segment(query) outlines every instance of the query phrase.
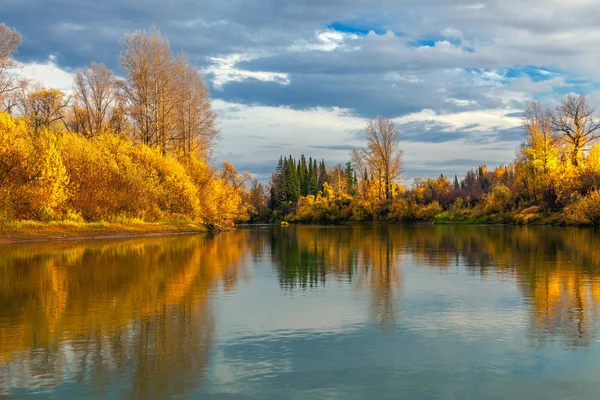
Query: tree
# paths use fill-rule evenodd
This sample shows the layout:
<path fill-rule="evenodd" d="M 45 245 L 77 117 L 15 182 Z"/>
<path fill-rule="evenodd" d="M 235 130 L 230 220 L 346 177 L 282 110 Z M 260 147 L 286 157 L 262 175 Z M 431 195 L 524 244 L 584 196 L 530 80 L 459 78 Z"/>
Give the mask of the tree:
<path fill-rule="evenodd" d="M 346 165 L 345 173 L 347 181 L 348 193 L 353 196 L 356 194 L 355 187 L 356 181 L 355 183 L 356 177 L 355 171 L 352 166 L 352 162 L 347 162 Z"/>
<path fill-rule="evenodd" d="M 386 202 L 390 202 L 392 198 L 392 186 L 394 182 L 402 173 L 402 157 L 403 153 L 399 146 L 401 137 L 399 131 L 392 121 L 378 116 L 376 120 L 369 121 L 365 129 L 368 149 L 362 151 L 362 157 L 366 162 L 371 170 L 376 172 L 378 176 L 382 181 L 385 189 L 385 196 Z"/>
<path fill-rule="evenodd" d="M 583 150 L 589 145 L 596 141 L 600 136 L 600 119 L 595 114 L 597 109 L 589 105 L 585 96 L 581 95 L 569 94 L 560 102 L 555 111 L 551 116 L 551 126 L 559 135 L 561 141 L 567 146 L 568 156 L 570 161 L 573 166 L 579 166 L 583 160 Z"/>
<path fill-rule="evenodd" d="M 74 79 L 74 105 L 73 109 L 74 119 L 74 130 L 88 137 L 96 136 L 108 129 L 121 133 L 124 126 L 124 116 L 122 112 L 122 98 L 114 73 L 103 64 L 93 63 L 81 72 L 77 72 Z"/>
<path fill-rule="evenodd" d="M 129 114 L 135 123 L 137 139 L 145 145 L 158 147 L 165 154 L 168 146 L 172 141 L 175 101 L 178 74 L 173 73 L 176 69 L 168 40 L 162 36 L 155 27 L 150 32 L 142 31 L 136 31 L 125 35 L 121 42 L 122 51 L 120 57 L 121 64 L 127 76 L 127 83 L 125 90 L 129 107 Z"/>
<path fill-rule="evenodd" d="M 175 72 L 181 75 L 175 99 L 175 124 L 174 122 L 176 146 L 184 155 L 190 156 L 194 154 L 208 160 L 219 136 L 215 124 L 216 115 L 212 110 L 208 94 L 208 89 L 201 74 L 196 67 L 188 60 L 186 55 L 182 53 L 175 61 L 176 68 Z"/>
<path fill-rule="evenodd" d="M 37 133 L 41 128 L 50 128 L 60 121 L 64 124 L 67 110 L 70 101 L 70 97 L 66 97 L 62 91 L 53 88 L 48 89 L 42 87 L 37 90 L 32 92 L 22 91 L 19 100 L 18 105 L 21 115 L 27 119 L 33 131 Z"/>
<path fill-rule="evenodd" d="M 318 169 L 318 188 L 319 192 L 324 190 L 324 183 L 329 182 L 329 178 L 324 160 L 323 158 Z M 316 159 L 315 162 L 316 164 Z"/>
<path fill-rule="evenodd" d="M 309 184 L 309 194 L 315 195 L 317 194 L 319 190 L 317 169 L 316 160 L 313 161 L 312 158 L 309 158 L 309 180 L 308 178 Z"/>
<path fill-rule="evenodd" d="M 19 89 L 23 89 L 27 83 L 25 79 L 20 79 L 8 73 L 9 70 L 17 68 L 19 65 L 13 58 L 18 46 L 21 42 L 21 36 L 16 30 L 8 28 L 5 24 L 0 24 L 0 103 L 3 110 L 11 113 L 16 104 L 13 98 L 10 98 L 8 95 L 13 93 Z"/>
<path fill-rule="evenodd" d="M 12 57 L 17 50 L 17 48 L 21 41 L 21 35 L 15 30 L 9 28 L 4 24 L 0 24 L 0 99 L 4 93 L 6 93 L 14 90 L 18 87 L 15 84 L 15 79 L 7 74 L 8 70 L 15 68 L 18 65 Z"/>

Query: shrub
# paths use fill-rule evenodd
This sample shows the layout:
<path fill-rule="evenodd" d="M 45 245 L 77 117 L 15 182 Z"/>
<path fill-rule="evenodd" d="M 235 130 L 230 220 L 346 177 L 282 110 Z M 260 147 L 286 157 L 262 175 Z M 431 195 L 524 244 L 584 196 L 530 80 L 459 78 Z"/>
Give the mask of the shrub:
<path fill-rule="evenodd" d="M 573 203 L 565 208 L 563 212 L 563 216 L 567 223 L 571 223 L 587 225 L 600 226 L 600 190 L 593 190 L 585 196 L 582 196 Z"/>

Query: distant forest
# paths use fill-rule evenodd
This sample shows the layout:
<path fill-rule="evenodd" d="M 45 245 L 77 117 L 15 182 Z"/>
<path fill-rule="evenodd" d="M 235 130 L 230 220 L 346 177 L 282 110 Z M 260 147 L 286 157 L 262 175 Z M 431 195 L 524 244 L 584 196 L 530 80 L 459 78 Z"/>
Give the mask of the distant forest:
<path fill-rule="evenodd" d="M 260 211 L 253 219 L 283 219 L 295 222 L 313 223 L 368 222 L 439 222 L 542 224 L 567 225 L 600 225 L 600 119 L 584 95 L 572 95 L 565 96 L 554 110 L 546 109 L 538 101 L 526 104 L 523 120 L 523 141 L 512 163 L 489 169 L 485 164 L 467 171 L 463 179 L 441 175 L 436 178 L 416 179 L 409 188 L 397 183 L 402 171 L 401 134 L 393 122 L 380 117 L 368 123 L 365 129 L 366 149 L 352 151 L 346 164 L 326 167 L 324 160 L 319 163 L 302 155 L 298 161 L 290 156 L 281 158 L 270 180 L 267 207 L 263 204 L 255 207 Z"/>

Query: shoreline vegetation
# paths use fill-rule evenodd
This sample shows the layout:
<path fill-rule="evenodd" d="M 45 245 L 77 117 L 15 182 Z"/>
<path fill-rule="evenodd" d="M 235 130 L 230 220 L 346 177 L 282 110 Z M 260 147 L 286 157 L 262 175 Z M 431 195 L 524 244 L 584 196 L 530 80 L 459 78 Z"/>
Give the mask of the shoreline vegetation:
<path fill-rule="evenodd" d="M 513 162 L 490 169 L 485 165 L 469 170 L 461 180 L 455 175 L 453 180 L 441 175 L 437 178 L 415 179 L 410 187 L 397 183 L 403 171 L 403 154 L 400 148 L 401 134 L 392 121 L 381 117 L 369 122 L 365 129 L 366 148 L 351 150 L 349 162 L 328 168 L 323 159 L 318 165 L 316 160 L 302 156 L 297 160 L 292 157 L 281 157 L 271 178 L 269 205 L 263 213 L 258 206 L 259 214 L 274 220 L 302 223 L 335 224 L 350 222 L 414 223 L 423 222 L 443 223 L 584 226 L 600 226 L 600 118 L 585 96 L 570 94 L 563 98 L 553 110 L 545 108 L 538 102 L 526 103 L 523 115 L 523 141 Z"/>
<path fill-rule="evenodd" d="M 212 160 L 219 136 L 207 89 L 201 74 L 183 52 L 173 53 L 167 40 L 156 28 L 126 34 L 120 42 L 121 50 L 119 58 L 125 77 L 118 77 L 104 65 L 93 63 L 74 74 L 73 88 L 70 94 L 21 79 L 11 71 L 20 67 L 13 57 L 22 38 L 18 32 L 0 23 L 0 169 L 0 238 L 79 237 L 157 233 L 168 232 L 228 230 L 234 227 L 236 221 L 244 221 L 249 214 L 248 185 L 252 178 L 248 173 L 239 173 L 232 164 L 225 162 L 218 168 Z"/>
<path fill-rule="evenodd" d="M 534 101 L 523 105 L 523 141 L 513 162 L 489 170 L 485 164 L 466 172 L 464 178 L 418 178 L 408 185 L 401 184 L 404 164 L 400 132 L 392 120 L 377 117 L 365 126 L 365 147 L 352 149 L 346 164 L 327 165 L 324 159 L 281 157 L 267 186 L 226 162 L 217 168 L 213 157 L 219 138 L 206 84 L 198 69 L 183 52 L 175 54 L 157 29 L 127 33 L 121 41 L 119 59 L 124 76 L 120 78 L 102 64 L 94 63 L 75 73 L 71 94 L 24 80 L 12 72 L 20 66 L 13 58 L 21 39 L 20 33 L 0 23 L 0 135 L 0 241 L 71 239 L 228 230 L 240 223 L 301 223 L 324 224 L 363 223 L 429 223 L 600 226 L 600 119 L 584 95 L 568 94 L 551 110 Z"/>
<path fill-rule="evenodd" d="M 36 221 L 18 221 L 12 224 L 0 227 L 0 244 L 39 242 L 108 239 L 123 239 L 127 238 L 206 233 L 209 231 L 204 224 L 182 223 L 119 223 L 96 222 L 86 223 L 80 223 L 69 221 L 40 222 Z"/>

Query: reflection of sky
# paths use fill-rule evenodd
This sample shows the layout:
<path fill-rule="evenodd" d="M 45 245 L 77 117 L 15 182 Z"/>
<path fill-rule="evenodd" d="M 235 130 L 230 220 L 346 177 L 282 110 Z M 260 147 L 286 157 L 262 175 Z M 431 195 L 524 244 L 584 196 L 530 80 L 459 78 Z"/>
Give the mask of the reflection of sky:
<path fill-rule="evenodd" d="M 595 399 L 599 390 L 600 348 L 596 344 L 586 348 L 568 348 L 553 340 L 541 348 L 528 340 L 529 309 L 513 279 L 502 275 L 481 276 L 469 272 L 461 265 L 445 270 L 421 267 L 409 258 L 401 267 L 402 290 L 395 292 L 394 305 L 397 324 L 393 332 L 381 332 L 379 324 L 368 321 L 371 298 L 367 290 L 357 291 L 354 283 L 328 279 L 323 287 L 287 293 L 280 289 L 275 273 L 264 261 L 255 266 L 252 285 L 238 286 L 237 291 L 218 298 L 215 310 L 218 322 L 211 366 L 203 391 L 252 398 L 337 398 L 344 399 L 377 398 L 438 399 Z"/>

